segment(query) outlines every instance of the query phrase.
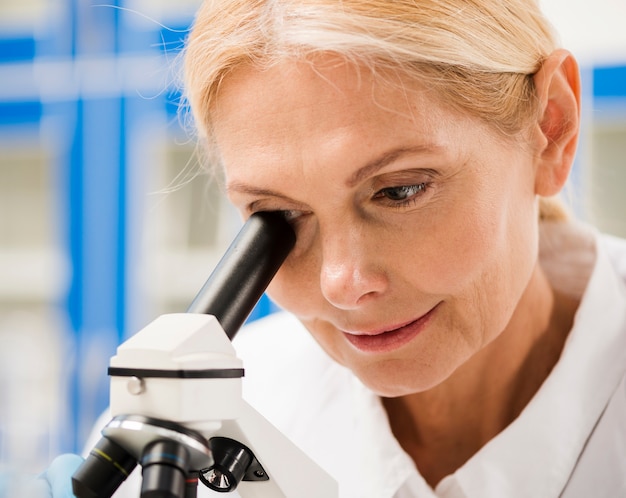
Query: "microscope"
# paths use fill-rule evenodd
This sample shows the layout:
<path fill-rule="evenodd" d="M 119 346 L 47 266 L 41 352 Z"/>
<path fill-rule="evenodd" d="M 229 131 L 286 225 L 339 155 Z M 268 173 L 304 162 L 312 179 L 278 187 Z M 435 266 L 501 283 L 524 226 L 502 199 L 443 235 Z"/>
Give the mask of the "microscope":
<path fill-rule="evenodd" d="M 242 398 L 243 365 L 230 343 L 294 245 L 296 235 L 280 213 L 266 212 L 252 215 L 242 228 L 186 312 L 161 316 L 119 346 L 109 365 L 111 421 L 102 429 L 102 437 L 72 477 L 73 492 L 77 498 L 109 498 L 138 464 L 142 468 L 141 498 L 196 498 L 199 482 L 217 492 L 226 493 L 237 490 L 242 498 L 337 498 L 338 484 Z"/>

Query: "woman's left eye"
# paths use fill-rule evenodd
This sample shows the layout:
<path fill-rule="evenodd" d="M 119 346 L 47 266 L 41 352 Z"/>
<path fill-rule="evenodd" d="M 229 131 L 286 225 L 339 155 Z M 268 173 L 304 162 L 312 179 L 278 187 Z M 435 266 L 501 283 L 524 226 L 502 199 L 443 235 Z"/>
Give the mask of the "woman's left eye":
<path fill-rule="evenodd" d="M 380 199 L 388 201 L 388 202 L 397 206 L 403 206 L 415 200 L 415 198 L 424 192 L 429 184 L 425 183 L 420 183 L 420 184 L 389 187 L 379 190 L 374 196 L 375 199 Z"/>

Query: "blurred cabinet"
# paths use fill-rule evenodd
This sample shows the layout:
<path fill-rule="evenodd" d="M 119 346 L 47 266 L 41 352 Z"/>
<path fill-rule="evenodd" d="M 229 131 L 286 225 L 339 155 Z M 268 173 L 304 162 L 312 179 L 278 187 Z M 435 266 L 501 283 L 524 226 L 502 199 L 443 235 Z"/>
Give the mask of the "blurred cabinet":
<path fill-rule="evenodd" d="M 617 66 L 599 67 L 593 68 L 593 102 L 590 108 L 590 118 L 591 124 L 588 136 L 589 144 L 584 178 L 586 185 L 585 195 L 589 218 L 599 229 L 626 238 L 626 64 Z"/>
<path fill-rule="evenodd" d="M 49 156 L 39 143 L 21 140 L 10 144 L 0 144 L 0 265 L 0 303 L 57 303 L 66 292 L 68 267 L 62 244 L 58 221 L 60 217 L 58 194 Z"/>
<path fill-rule="evenodd" d="M 69 265 L 60 239 L 58 194 L 49 154 L 34 138 L 33 134 L 26 133 L 12 139 L 0 141 L 0 465 L 8 463 L 20 467 L 45 465 L 51 454 L 58 452 L 60 445 L 59 429 L 63 424 L 62 419 L 67 416 L 68 395 L 65 386 L 70 374 L 67 359 L 73 355 L 67 347 L 68 327 L 65 315 L 58 305 L 64 298 L 67 288 Z"/>
<path fill-rule="evenodd" d="M 72 352 L 66 347 L 69 334 L 67 317 L 60 305 L 67 292 L 70 266 L 63 242 L 58 186 L 51 152 L 41 140 L 40 127 L 42 108 L 39 96 L 33 94 L 34 82 L 29 79 L 36 45 L 34 34 L 59 9 L 47 0 L 26 0 L 18 2 L 0 0 L 0 472 L 7 467 L 39 469 L 62 447 L 60 429 L 69 415 L 67 383 L 71 372 Z M 3 488 L 0 474 L 0 495 L 7 496 L 12 494 Z"/>
<path fill-rule="evenodd" d="M 591 166 L 589 170 L 590 205 L 590 217 L 600 229 L 621 237 L 626 237 L 626 119 L 622 122 L 596 124 L 593 130 L 592 137 Z"/>

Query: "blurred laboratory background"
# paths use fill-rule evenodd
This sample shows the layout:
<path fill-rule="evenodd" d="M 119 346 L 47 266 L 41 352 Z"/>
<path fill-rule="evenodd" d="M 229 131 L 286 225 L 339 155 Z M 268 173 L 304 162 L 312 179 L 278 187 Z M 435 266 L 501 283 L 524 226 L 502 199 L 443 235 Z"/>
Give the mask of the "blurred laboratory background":
<path fill-rule="evenodd" d="M 0 473 L 14 469 L 42 470 L 56 453 L 80 450 L 95 419 L 108 404 L 107 364 L 118 343 L 164 312 L 184 311 L 240 225 L 237 216 L 226 205 L 218 188 L 201 170 L 192 134 L 180 109 L 179 54 L 199 0 L 0 0 Z M 563 42 L 580 58 L 585 85 L 583 134 L 568 199 L 577 215 L 616 235 L 626 236 L 626 11 L 624 0 L 569 1 L 543 0 L 547 11 L 563 35 Z M 274 309 L 265 299 L 254 313 L 258 317 Z"/>

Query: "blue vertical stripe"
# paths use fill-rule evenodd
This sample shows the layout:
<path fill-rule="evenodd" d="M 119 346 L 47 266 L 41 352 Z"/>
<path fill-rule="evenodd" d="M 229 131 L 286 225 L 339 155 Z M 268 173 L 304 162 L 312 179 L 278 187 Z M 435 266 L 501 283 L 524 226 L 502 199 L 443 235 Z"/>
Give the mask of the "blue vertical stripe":
<path fill-rule="evenodd" d="M 68 179 L 68 195 L 69 199 L 67 216 L 68 220 L 69 254 L 72 268 L 67 307 L 73 330 L 76 334 L 83 327 L 83 312 L 82 299 L 84 292 L 82 269 L 84 265 L 83 260 L 83 253 L 82 228 L 84 224 L 83 209 L 83 171 L 82 167 L 83 149 L 82 145 L 83 113 L 83 101 L 79 99 L 75 104 L 75 118 L 71 150 L 69 158 Z"/>
<path fill-rule="evenodd" d="M 120 99 L 119 137 L 118 174 L 118 203 L 117 210 L 118 214 L 117 225 L 117 273 L 115 293 L 116 301 L 115 325 L 117 332 L 117 342 L 121 343 L 124 338 L 126 330 L 126 310 L 127 274 L 126 270 L 127 264 L 127 227 L 126 222 L 128 214 L 127 211 L 127 152 L 127 102 L 125 98 Z"/>
<path fill-rule="evenodd" d="M 126 157 L 125 104 L 123 96 L 119 94 L 111 97 L 98 98 L 88 95 L 77 95 L 75 128 L 71 148 L 69 174 L 69 243 L 69 248 L 72 265 L 72 275 L 67 307 L 75 337 L 76 363 L 71 387 L 72 407 L 73 451 L 80 451 L 93 421 L 108 404 L 108 378 L 106 374 L 106 363 L 124 334 L 126 291 Z M 70 0 L 71 50 L 73 58 L 84 55 L 113 55 L 119 52 L 119 9 L 108 7 L 102 12 L 95 13 L 93 5 L 86 5 L 78 0 Z"/>
<path fill-rule="evenodd" d="M 69 426 L 65 439 L 67 447 L 62 450 L 78 452 L 80 443 L 76 429 L 78 425 L 81 390 L 79 375 L 78 376 L 80 359 L 78 354 L 79 332 L 82 328 L 83 320 L 83 308 L 82 304 L 84 289 L 82 272 L 83 266 L 83 247 L 81 234 L 84 221 L 82 206 L 83 202 L 83 179 L 82 160 L 83 154 L 81 137 L 83 125 L 83 100 L 77 100 L 74 106 L 75 112 L 75 125 L 69 158 L 68 179 L 68 205 L 67 215 L 69 255 L 72 267 L 71 272 L 71 277 L 67 300 L 67 309 L 74 336 L 74 362 L 72 366 L 72 374 L 70 378 L 69 394 L 71 407 Z"/>

